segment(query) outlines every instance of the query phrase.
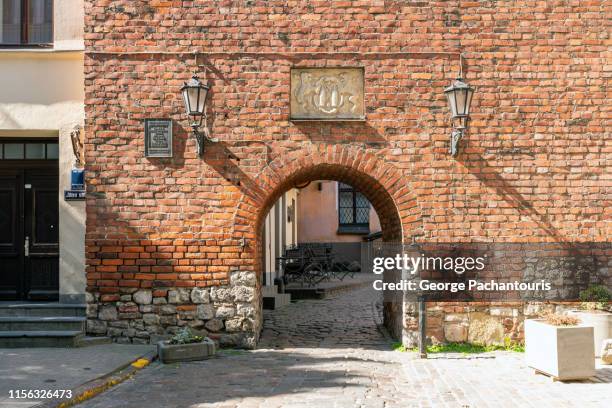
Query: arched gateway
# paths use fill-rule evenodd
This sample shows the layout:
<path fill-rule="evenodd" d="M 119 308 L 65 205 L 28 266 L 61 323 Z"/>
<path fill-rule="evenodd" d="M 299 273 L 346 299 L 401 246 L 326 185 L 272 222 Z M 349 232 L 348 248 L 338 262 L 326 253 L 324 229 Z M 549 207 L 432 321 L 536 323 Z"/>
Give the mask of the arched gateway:
<path fill-rule="evenodd" d="M 242 333 L 247 337 L 237 336 L 235 340 L 243 345 L 251 346 L 256 343 L 261 323 L 261 263 L 257 261 L 261 258 L 264 219 L 270 208 L 279 197 L 286 191 L 297 185 L 316 180 L 332 180 L 350 184 L 365 195 L 378 214 L 381 224 L 383 241 L 399 243 L 407 241 L 416 231 L 418 219 L 416 201 L 406 181 L 393 165 L 356 147 L 344 146 L 312 145 L 280 156 L 271 162 L 254 180 L 257 186 L 253 195 L 245 194 L 236 214 L 236 225 L 248 225 L 252 233 L 249 237 L 254 244 L 249 246 L 248 254 L 257 279 L 250 280 L 255 286 L 253 325 L 253 333 Z M 401 305 L 387 304 L 385 308 L 385 325 L 397 336 L 401 336 L 402 318 Z M 240 278 L 233 281 L 240 284 Z"/>

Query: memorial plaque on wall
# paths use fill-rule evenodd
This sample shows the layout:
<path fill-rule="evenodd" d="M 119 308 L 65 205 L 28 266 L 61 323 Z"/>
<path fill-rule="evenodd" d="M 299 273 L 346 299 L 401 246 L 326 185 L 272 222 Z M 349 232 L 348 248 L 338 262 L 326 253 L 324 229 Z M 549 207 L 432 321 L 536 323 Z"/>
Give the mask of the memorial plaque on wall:
<path fill-rule="evenodd" d="M 338 120 L 365 120 L 364 83 L 364 69 L 360 67 L 350 67 L 346 68 L 291 68 L 290 120 L 306 120 L 327 120 L 331 121 Z"/>
<path fill-rule="evenodd" d="M 172 157 L 172 121 L 169 119 L 145 119 L 145 157 Z"/>

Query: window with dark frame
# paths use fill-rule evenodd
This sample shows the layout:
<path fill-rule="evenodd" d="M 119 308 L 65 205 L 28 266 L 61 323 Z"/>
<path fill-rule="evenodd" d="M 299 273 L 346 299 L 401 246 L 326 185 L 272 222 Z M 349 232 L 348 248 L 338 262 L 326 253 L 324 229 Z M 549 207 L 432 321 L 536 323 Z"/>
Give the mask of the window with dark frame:
<path fill-rule="evenodd" d="M 361 193 L 348 184 L 338 183 L 338 206 L 339 222 L 338 233 L 345 234 L 369 234 L 369 222 L 370 204 L 366 197 Z"/>
<path fill-rule="evenodd" d="M 53 42 L 53 0 L 0 0 L 0 46 L 50 46 Z"/>
<path fill-rule="evenodd" d="M 0 160 L 55 160 L 59 159 L 59 146 L 57 141 L 28 141 L 24 142 L 10 141 L 6 141 L 0 140 Z"/>

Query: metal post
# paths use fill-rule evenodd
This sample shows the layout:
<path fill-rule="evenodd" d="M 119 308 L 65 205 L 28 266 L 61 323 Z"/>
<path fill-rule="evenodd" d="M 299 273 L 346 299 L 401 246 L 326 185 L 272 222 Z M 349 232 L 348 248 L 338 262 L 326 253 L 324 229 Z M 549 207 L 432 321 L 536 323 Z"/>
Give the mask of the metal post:
<path fill-rule="evenodd" d="M 418 303 L 419 315 L 418 319 L 419 333 L 419 358 L 425 359 L 427 358 L 426 339 L 426 317 L 425 298 L 422 294 L 418 298 Z"/>

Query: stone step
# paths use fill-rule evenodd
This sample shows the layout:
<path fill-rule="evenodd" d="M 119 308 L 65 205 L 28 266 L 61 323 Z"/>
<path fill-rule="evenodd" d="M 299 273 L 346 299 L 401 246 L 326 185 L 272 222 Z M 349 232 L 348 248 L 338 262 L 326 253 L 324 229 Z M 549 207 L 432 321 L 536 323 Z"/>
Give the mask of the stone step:
<path fill-rule="evenodd" d="M 266 286 L 262 286 L 262 296 L 265 297 L 272 297 L 277 294 L 278 294 L 278 287 L 275 285 L 264 285 Z"/>
<path fill-rule="evenodd" d="M 84 332 L 85 329 L 86 317 L 60 316 L 11 316 L 9 317 L 0 317 L 0 331 L 80 331 Z"/>
<path fill-rule="evenodd" d="M 84 317 L 86 314 L 86 305 L 82 304 L 65 304 L 49 302 L 50 303 L 40 303 L 0 302 L 0 317 L 21 317 L 36 316 L 41 317 L 45 316 L 58 317 L 63 316 Z"/>
<path fill-rule="evenodd" d="M 108 337 L 83 336 L 85 337 L 82 337 L 78 340 L 77 347 L 85 347 L 104 344 L 108 344 L 112 343 L 112 338 Z"/>
<path fill-rule="evenodd" d="M 278 293 L 273 296 L 263 296 L 263 308 L 267 310 L 274 310 L 287 305 L 291 303 L 291 295 L 284 293 L 278 294 Z"/>
<path fill-rule="evenodd" d="M 0 348 L 22 348 L 45 347 L 77 347 L 83 335 L 82 331 L 72 330 L 67 331 L 0 331 Z"/>

